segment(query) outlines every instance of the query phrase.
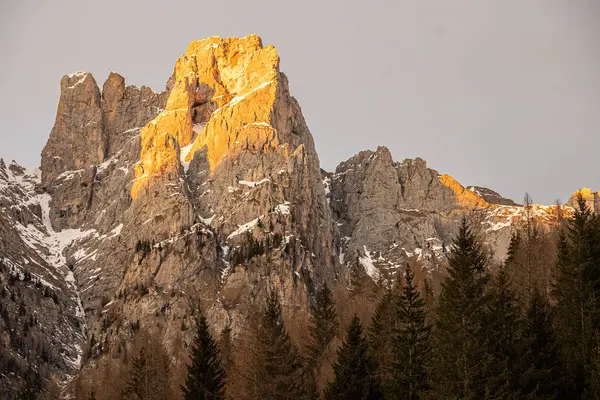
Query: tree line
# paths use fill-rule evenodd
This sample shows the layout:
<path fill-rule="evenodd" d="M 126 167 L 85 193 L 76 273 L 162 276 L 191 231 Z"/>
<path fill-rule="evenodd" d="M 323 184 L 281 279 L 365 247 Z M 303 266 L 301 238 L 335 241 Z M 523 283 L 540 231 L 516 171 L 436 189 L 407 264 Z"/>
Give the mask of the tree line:
<path fill-rule="evenodd" d="M 587 208 L 581 197 L 573 217 L 561 222 L 556 247 L 557 258 L 549 275 L 538 268 L 545 258 L 535 251 L 543 250 L 540 230 L 527 215 L 525 227 L 512 235 L 507 258 L 494 274 L 490 273 L 490 262 L 480 241 L 469 225 L 467 218 L 463 220 L 448 258 L 447 276 L 433 305 L 429 307 L 416 284 L 409 264 L 404 274 L 381 300 L 367 329 L 356 315 L 347 326 L 333 366 L 333 378 L 320 392 L 314 380 L 326 362 L 327 348 L 339 333 L 339 324 L 331 291 L 325 284 L 317 293 L 312 311 L 308 345 L 302 356 L 286 334 L 276 293 L 272 292 L 268 298 L 253 351 L 252 375 L 248 377 L 249 398 L 284 399 L 600 399 L 600 219 Z M 212 365 L 219 359 L 217 347 L 208 339 L 201 349 L 212 349 L 209 357 L 196 345 L 184 393 L 186 399 L 224 399 L 226 374 Z M 209 338 L 205 323 L 200 323 L 199 336 Z M 526 279 L 515 286 L 512 278 Z M 433 315 L 427 315 L 427 309 L 433 310 Z"/>

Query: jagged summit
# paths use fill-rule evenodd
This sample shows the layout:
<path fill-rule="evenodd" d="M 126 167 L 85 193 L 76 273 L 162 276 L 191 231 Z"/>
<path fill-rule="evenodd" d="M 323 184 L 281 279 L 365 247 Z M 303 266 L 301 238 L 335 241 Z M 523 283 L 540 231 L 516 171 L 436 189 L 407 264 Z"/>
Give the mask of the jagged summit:
<path fill-rule="evenodd" d="M 100 164 L 120 150 L 133 133 L 137 134 L 142 125 L 152 118 L 164 105 L 167 93 L 156 94 L 148 87 L 125 86 L 125 79 L 117 73 L 112 72 L 104 83 L 102 92 L 91 73 L 79 72 L 63 77 L 60 84 L 61 92 L 54 126 L 47 143 L 42 152 L 41 167 L 43 184 L 52 181 L 67 171 L 85 170 Z M 71 152 L 58 155 L 57 149 L 64 146 L 71 147 Z"/>
<path fill-rule="evenodd" d="M 289 131 L 280 115 L 276 102 L 281 96 L 279 86 L 286 86 L 285 79 L 279 72 L 279 58 L 273 46 L 263 46 L 259 36 L 250 35 L 243 38 L 225 38 L 214 37 L 192 42 L 183 56 L 176 61 L 173 86 L 164 111 L 142 129 L 142 152 L 140 161 L 135 167 L 136 181 L 132 189 L 132 197 L 137 198 L 139 190 L 153 180 L 154 176 L 179 169 L 180 159 L 185 166 L 193 159 L 195 152 L 206 146 L 208 159 L 212 173 L 226 154 L 232 156 L 241 151 L 276 149 L 280 143 L 280 137 Z"/>
<path fill-rule="evenodd" d="M 73 335 L 93 335 L 96 346 L 69 348 L 68 356 L 83 361 L 84 368 L 93 362 L 83 358 L 84 349 L 90 360 L 131 344 L 133 322 L 152 330 L 169 344 L 182 335 L 187 343 L 191 338 L 180 326 L 193 326 L 191 307 L 201 304 L 216 334 L 229 324 L 236 333 L 244 329 L 253 304 L 273 287 L 277 287 L 285 305 L 284 316 L 287 320 L 307 318 L 311 291 L 319 284 L 345 275 L 336 258 L 331 217 L 320 175 L 319 162 L 314 143 L 297 101 L 290 95 L 286 77 L 279 70 L 279 59 L 273 46 L 264 46 L 257 35 L 240 38 L 211 38 L 192 42 L 184 55 L 177 60 L 172 77 L 161 94 L 144 87 L 126 86 L 123 76 L 111 72 L 101 90 L 92 74 L 79 72 L 63 77 L 55 124 L 42 154 L 41 180 L 28 184 L 24 197 L 32 196 L 28 207 L 38 207 L 43 198 L 44 222 L 37 231 L 47 233 L 47 239 L 32 243 L 31 253 L 44 252 L 54 255 L 46 273 L 61 271 L 57 276 L 68 290 L 69 305 L 81 303 L 81 312 L 73 314 L 73 326 L 87 326 L 86 330 L 73 328 Z M 11 218 L 4 228 L 16 238 L 23 234 L 29 221 Z M 24 182 L 16 179 L 8 197 L 13 198 Z M 10 261 L 26 269 L 18 253 L 11 254 Z"/>

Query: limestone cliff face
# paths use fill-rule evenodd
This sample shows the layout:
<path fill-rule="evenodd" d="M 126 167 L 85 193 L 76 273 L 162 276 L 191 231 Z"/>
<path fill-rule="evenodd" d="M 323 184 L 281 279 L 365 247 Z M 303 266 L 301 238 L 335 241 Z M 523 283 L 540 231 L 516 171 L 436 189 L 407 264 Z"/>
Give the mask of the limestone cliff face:
<path fill-rule="evenodd" d="M 279 289 L 286 320 L 293 326 L 306 323 L 310 295 L 317 284 L 334 279 L 341 271 L 334 248 L 331 212 L 327 203 L 314 143 L 295 98 L 291 97 L 285 75 L 279 71 L 279 59 L 273 46 L 263 46 L 259 36 L 251 35 L 244 38 L 210 38 L 190 43 L 186 53 L 176 62 L 173 75 L 164 93 L 155 93 L 147 88 L 126 87 L 122 77 L 112 72 L 100 92 L 91 74 L 79 73 L 63 79 L 57 121 L 42 155 L 41 189 L 49 193 L 49 220 L 54 231 L 77 232 L 77 241 L 63 246 L 64 262 L 72 270 L 90 334 L 95 338 L 83 366 L 129 345 L 138 325 L 159 334 L 175 357 L 178 350 L 171 344 L 191 340 L 191 331 L 182 331 L 181 326 L 193 327 L 192 310 L 201 304 L 216 334 L 229 323 L 236 335 L 246 326 L 249 315 L 270 287 Z"/>
<path fill-rule="evenodd" d="M 260 150 L 269 145 L 277 147 L 277 136 L 271 122 L 280 75 L 278 70 L 279 60 L 275 50 L 272 46 L 263 47 L 259 36 L 250 36 L 243 38 L 223 39 L 215 37 L 191 43 L 186 52 L 177 62 L 175 68 L 175 81 L 164 111 L 142 130 L 142 149 L 141 160 L 136 166 L 136 181 L 132 189 L 132 197 L 136 199 L 142 187 L 150 185 L 155 177 L 161 177 L 167 172 L 176 172 L 179 168 L 179 159 L 189 163 L 196 151 L 206 146 L 211 172 L 227 156 L 232 156 L 241 151 Z M 190 145 L 185 154 L 181 155 L 179 150 Z"/>
<path fill-rule="evenodd" d="M 465 188 L 452 177 L 450 175 L 444 174 L 439 177 L 440 182 L 447 187 L 451 189 L 454 193 L 455 200 L 455 204 L 462 207 L 476 209 L 474 208 L 479 208 L 488 207 L 489 205 L 480 195 L 476 193 Z"/>
<path fill-rule="evenodd" d="M 103 133 L 104 123 L 101 108 L 101 94 L 96 82 L 91 74 L 79 72 L 68 76 L 64 76 L 61 81 L 61 94 L 57 112 L 56 121 L 47 144 L 42 153 L 42 181 L 47 182 L 56 180 L 63 172 L 87 169 L 104 161 L 105 153 L 105 137 Z M 59 155 L 54 152 L 55 148 L 70 148 L 69 152 Z"/>
<path fill-rule="evenodd" d="M 463 215 L 467 215 L 484 238 L 495 262 L 502 262 L 506 253 L 512 228 L 524 221 L 526 209 L 519 206 L 507 206 L 488 203 L 475 191 L 467 189 L 450 176 L 428 168 L 423 159 L 405 160 L 401 163 L 394 162 L 388 149 L 380 147 L 375 151 L 363 151 L 339 165 L 334 173 L 324 173 L 324 181 L 329 191 L 328 197 L 338 232 L 336 240 L 340 262 L 344 265 L 360 264 L 372 278 L 390 282 L 395 275 L 403 270 L 405 261 L 419 261 L 434 280 L 439 278 L 440 267 L 444 265 L 451 242 Z M 558 211 L 555 207 L 533 206 L 532 214 L 545 226 L 551 226 L 557 221 Z"/>
<path fill-rule="evenodd" d="M 61 94 L 55 123 L 47 143 L 42 152 L 41 171 L 42 184 L 52 196 L 50 217 L 53 227 L 58 230 L 95 225 L 98 211 L 103 211 L 114 218 L 113 210 L 106 210 L 106 206 L 117 206 L 103 198 L 104 193 L 95 183 L 101 175 L 124 182 L 131 165 L 139 157 L 139 130 L 165 106 L 167 92 L 158 94 L 145 87 L 140 89 L 132 86 L 126 87 L 124 79 L 116 73 L 111 73 L 106 82 L 102 94 L 91 74 L 80 72 L 64 77 L 61 82 Z M 123 206 L 118 206 L 117 214 L 122 211 Z"/>
<path fill-rule="evenodd" d="M 135 178 L 131 191 L 134 200 L 152 190 L 155 181 L 163 183 L 165 179 L 175 182 L 181 177 L 187 177 L 196 210 L 202 219 L 214 221 L 213 226 L 222 226 L 228 235 L 247 222 L 250 216 L 257 218 L 288 202 L 286 192 L 309 202 L 306 208 L 298 208 L 291 204 L 291 209 L 306 234 L 311 236 L 308 230 L 314 230 L 328 218 L 328 210 L 320 204 L 325 203 L 318 172 L 318 161 L 312 137 L 306 126 L 298 103 L 290 96 L 286 77 L 279 70 L 279 59 L 273 46 L 263 46 L 259 36 L 251 35 L 244 38 L 211 38 L 191 43 L 186 52 L 176 63 L 173 86 L 165 110 L 141 130 L 142 142 L 140 160 L 135 166 Z M 269 197 L 268 202 L 258 201 L 249 215 L 247 207 L 235 210 L 228 197 L 236 198 L 236 191 L 244 186 L 250 189 L 266 186 Z M 317 217 L 307 211 L 312 203 L 321 207 Z M 223 191 L 233 195 L 223 198 Z"/>

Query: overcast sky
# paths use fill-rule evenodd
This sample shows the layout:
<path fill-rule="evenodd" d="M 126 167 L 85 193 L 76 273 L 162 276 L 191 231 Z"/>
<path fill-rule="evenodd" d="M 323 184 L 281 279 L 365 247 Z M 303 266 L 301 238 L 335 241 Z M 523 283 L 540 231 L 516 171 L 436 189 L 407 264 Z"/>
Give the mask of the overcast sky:
<path fill-rule="evenodd" d="M 241 36 L 257 32 L 266 44 L 276 45 L 281 58 L 281 68 L 289 77 L 292 94 L 298 98 L 315 141 L 323 168 L 329 169 L 361 150 L 386 145 L 397 161 L 420 156 L 441 173 L 449 173 L 465 185 L 486 185 L 519 202 L 527 190 L 536 202 L 552 203 L 557 197 L 565 201 L 572 192 L 585 185 L 600 190 L 600 2 L 596 0 L 335 0 L 268 0 L 188 1 L 112 0 L 94 1 L 0 0 L 0 156 L 31 167 L 40 165 L 40 154 L 53 125 L 59 96 L 59 81 L 64 74 L 80 70 L 92 72 L 101 86 L 111 69 L 124 75 L 128 84 L 146 85 L 160 91 L 190 41 L 210 36 Z"/>

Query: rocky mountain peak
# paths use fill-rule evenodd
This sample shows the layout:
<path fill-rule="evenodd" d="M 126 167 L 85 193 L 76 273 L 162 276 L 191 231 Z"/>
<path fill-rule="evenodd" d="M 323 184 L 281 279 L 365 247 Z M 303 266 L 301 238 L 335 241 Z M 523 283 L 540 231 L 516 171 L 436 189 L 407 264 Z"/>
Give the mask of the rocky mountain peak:
<path fill-rule="evenodd" d="M 497 192 L 491 189 L 485 187 L 479 186 L 470 186 L 466 188 L 473 192 L 481 197 L 490 204 L 502 205 L 515 206 L 519 205 L 512 200 L 504 197 Z"/>
<path fill-rule="evenodd" d="M 592 211 L 596 213 L 600 213 L 600 191 L 593 192 L 590 188 L 581 188 L 581 189 L 572 194 L 570 198 L 566 203 L 565 206 L 576 207 L 577 205 L 579 195 L 585 200 L 586 204 Z"/>
<path fill-rule="evenodd" d="M 101 94 L 95 79 L 90 73 L 78 72 L 63 77 L 60 84 L 61 92 L 55 123 L 48 142 L 42 153 L 41 167 L 42 175 L 42 182 L 46 183 L 54 180 L 62 173 L 66 171 L 85 169 L 104 161 L 105 153 L 105 138 L 103 132 L 103 118 L 101 108 Z M 54 152 L 60 146 L 71 150 L 66 152 Z"/>
<path fill-rule="evenodd" d="M 253 303 L 273 287 L 279 288 L 287 319 L 297 314 L 306 319 L 310 292 L 323 281 L 332 282 L 339 272 L 333 244 L 333 229 L 314 142 L 297 102 L 290 94 L 286 76 L 279 71 L 279 59 L 273 46 L 264 46 L 257 35 L 240 38 L 211 38 L 192 42 L 177 63 L 164 92 L 156 93 L 146 87 L 127 86 L 122 75 L 112 72 L 100 90 L 92 74 L 78 73 L 63 78 L 55 125 L 42 154 L 42 180 L 27 185 L 28 192 L 41 192 L 35 204 L 39 222 L 40 248 L 54 246 L 49 266 L 61 271 L 60 280 L 68 273 L 70 302 L 81 305 L 76 322 L 86 326 L 105 350 L 90 345 L 88 355 L 95 357 L 130 343 L 133 325 L 153 330 L 168 342 L 182 335 L 181 325 L 192 326 L 190 307 L 200 301 L 216 333 L 229 323 L 235 333 L 243 329 Z M 17 235 L 24 228 L 9 226 Z"/>
<path fill-rule="evenodd" d="M 122 153 L 120 169 L 126 174 L 129 168 L 129 160 L 124 160 L 125 156 L 137 157 L 138 135 L 141 128 L 164 108 L 168 92 L 156 93 L 146 87 L 126 86 L 124 78 L 116 73 L 112 72 L 100 90 L 92 74 L 83 72 L 63 76 L 61 83 L 61 91 L 55 123 L 47 143 L 42 152 L 41 167 L 41 184 L 52 196 L 50 217 L 53 227 L 59 230 L 67 228 L 80 228 L 84 222 L 91 223 L 89 209 L 93 204 L 93 182 L 109 167 L 116 164 L 116 155 Z"/>
<path fill-rule="evenodd" d="M 142 147 L 141 158 L 135 169 L 136 181 L 132 188 L 132 198 L 136 198 L 140 190 L 156 175 L 178 171 L 180 159 L 185 166 L 194 158 L 195 152 L 206 146 L 206 153 L 212 173 L 224 157 L 248 150 L 276 150 L 280 142 L 280 133 L 286 133 L 286 127 L 276 125 L 285 123 L 280 120 L 276 103 L 280 86 L 285 85 L 285 79 L 279 72 L 279 59 L 273 46 L 263 46 L 261 39 L 254 34 L 242 38 L 224 38 L 214 37 L 192 42 L 183 56 L 178 59 L 175 66 L 174 83 L 164 111 L 142 129 Z"/>

